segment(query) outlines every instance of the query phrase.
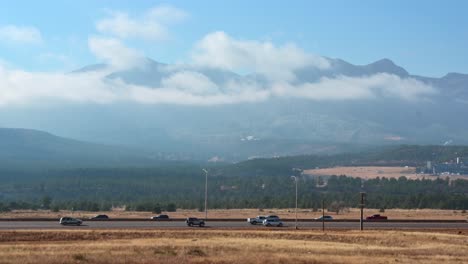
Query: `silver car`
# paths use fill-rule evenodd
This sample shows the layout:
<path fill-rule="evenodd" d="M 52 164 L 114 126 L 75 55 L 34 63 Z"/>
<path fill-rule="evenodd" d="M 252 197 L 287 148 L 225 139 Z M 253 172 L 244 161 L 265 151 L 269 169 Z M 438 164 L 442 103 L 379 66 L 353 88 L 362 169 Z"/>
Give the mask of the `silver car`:
<path fill-rule="evenodd" d="M 59 223 L 62 225 L 76 225 L 78 226 L 82 224 L 82 220 L 70 217 L 61 217 Z"/>

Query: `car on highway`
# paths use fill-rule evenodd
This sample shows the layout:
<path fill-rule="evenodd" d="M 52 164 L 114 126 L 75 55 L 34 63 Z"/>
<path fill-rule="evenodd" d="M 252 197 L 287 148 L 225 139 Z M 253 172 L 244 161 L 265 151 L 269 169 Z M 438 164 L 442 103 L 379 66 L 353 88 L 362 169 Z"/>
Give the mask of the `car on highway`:
<path fill-rule="evenodd" d="M 257 216 L 254 218 L 247 218 L 247 222 L 253 225 L 264 223 L 262 222 L 267 218 L 264 216 Z"/>
<path fill-rule="evenodd" d="M 329 215 L 325 215 L 323 216 L 318 217 L 313 219 L 317 221 L 323 221 L 321 220 L 325 221 L 329 221 L 333 220 L 333 217 Z"/>
<path fill-rule="evenodd" d="M 164 214 L 159 214 L 161 215 L 154 216 L 150 218 L 151 220 L 160 221 L 166 221 L 170 219 L 168 215 Z"/>
<path fill-rule="evenodd" d="M 376 214 L 366 217 L 366 220 L 371 221 L 387 220 L 388 220 L 388 217 L 387 216 L 383 216 L 379 214 Z"/>
<path fill-rule="evenodd" d="M 279 216 L 275 215 L 268 215 L 264 218 L 267 219 L 274 219 L 279 220 L 280 219 Z"/>
<path fill-rule="evenodd" d="M 267 218 L 263 221 L 263 225 L 268 227 L 273 226 L 281 227 L 283 226 L 283 222 L 278 218 Z"/>
<path fill-rule="evenodd" d="M 60 217 L 59 223 L 62 225 L 76 225 L 78 226 L 82 224 L 82 220 L 70 217 L 62 217 L 61 219 Z"/>
<path fill-rule="evenodd" d="M 186 224 L 191 227 L 195 225 L 195 226 L 204 227 L 205 225 L 205 223 L 203 219 L 199 219 L 194 217 L 190 217 L 186 219 Z"/>
<path fill-rule="evenodd" d="M 109 216 L 102 214 L 101 215 L 97 215 L 93 217 L 92 217 L 89 219 L 96 220 L 105 220 L 109 219 Z"/>

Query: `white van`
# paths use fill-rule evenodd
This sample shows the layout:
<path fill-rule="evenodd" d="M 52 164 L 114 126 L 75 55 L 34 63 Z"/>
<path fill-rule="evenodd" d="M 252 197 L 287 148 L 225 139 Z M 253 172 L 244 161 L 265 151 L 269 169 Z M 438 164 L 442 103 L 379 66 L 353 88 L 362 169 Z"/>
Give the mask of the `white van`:
<path fill-rule="evenodd" d="M 73 218 L 71 217 L 61 217 L 59 223 L 62 225 L 76 225 L 78 226 L 82 224 L 82 220 Z"/>

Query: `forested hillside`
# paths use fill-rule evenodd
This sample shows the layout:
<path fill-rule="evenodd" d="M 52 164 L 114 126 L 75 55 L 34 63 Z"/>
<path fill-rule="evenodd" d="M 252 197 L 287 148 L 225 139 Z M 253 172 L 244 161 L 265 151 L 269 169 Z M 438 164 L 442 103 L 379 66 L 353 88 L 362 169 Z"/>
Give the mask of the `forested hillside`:
<path fill-rule="evenodd" d="M 17 208 L 60 208 L 94 210 L 107 209 L 113 206 L 124 206 L 132 210 L 152 210 L 157 207 L 199 208 L 203 210 L 204 192 L 204 175 L 202 168 L 209 168 L 209 208 L 247 208 L 290 207 L 294 206 L 294 183 L 290 176 L 295 175 L 299 177 L 299 206 L 303 208 L 315 208 L 319 206 L 322 199 L 343 206 L 357 206 L 359 192 L 364 191 L 368 193 L 368 206 L 378 208 L 423 208 L 468 209 L 468 181 L 462 180 L 437 179 L 411 180 L 401 177 L 397 179 L 389 179 L 381 178 L 364 181 L 337 175 L 326 179 L 303 176 L 295 168 L 300 169 L 341 165 L 370 164 L 422 164 L 432 156 L 437 161 L 449 160 L 468 152 L 466 147 L 412 146 L 404 146 L 397 148 L 358 154 L 347 154 L 328 156 L 303 156 L 252 160 L 234 164 L 206 164 L 177 162 L 161 164 L 152 168 L 108 168 L 54 169 L 30 171 L 22 171 L 6 170 L 0 171 L 0 210 L 9 210 Z"/>

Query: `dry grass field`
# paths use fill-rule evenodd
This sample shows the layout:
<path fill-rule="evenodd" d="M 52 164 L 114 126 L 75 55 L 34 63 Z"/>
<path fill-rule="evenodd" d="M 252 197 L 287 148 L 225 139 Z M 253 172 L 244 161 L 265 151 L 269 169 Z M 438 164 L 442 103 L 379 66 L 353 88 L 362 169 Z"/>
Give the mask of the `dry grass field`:
<path fill-rule="evenodd" d="M 305 170 L 304 174 L 315 176 L 345 175 L 349 177 L 359 177 L 365 179 L 371 179 L 379 177 L 382 178 L 398 178 L 404 176 L 410 179 L 436 179 L 439 177 L 428 174 L 416 174 L 416 167 L 385 167 L 369 166 L 357 167 L 339 167 L 316 169 Z M 468 175 L 449 175 L 449 179 L 463 179 L 468 180 Z M 448 175 L 443 175 L 439 178 L 445 179 Z"/>
<path fill-rule="evenodd" d="M 51 230 L 33 231 L 0 231 L 0 263 L 350 263 L 468 263 L 468 234 L 467 230 L 457 231 L 420 232 L 404 231 L 328 231 L 324 233 L 319 231 L 287 230 L 264 230 L 260 231 L 192 229 L 190 230 L 147 230 L 133 231 L 129 230 L 91 231 L 55 231 Z"/>
<path fill-rule="evenodd" d="M 5 218 L 58 218 L 64 216 L 72 216 L 85 219 L 93 216 L 97 214 L 106 214 L 113 218 L 149 218 L 156 214 L 149 212 L 135 212 L 116 209 L 112 211 L 102 212 L 65 211 L 53 212 L 46 210 L 30 211 L 32 210 L 21 210 L 4 213 L 0 213 L 0 219 Z M 415 219 L 438 220 L 468 220 L 468 213 L 458 210 L 411 209 L 387 209 L 383 214 L 389 217 L 389 219 Z M 227 209 L 209 210 L 208 218 L 243 218 L 254 217 L 257 215 L 264 215 L 273 214 L 278 215 L 282 218 L 295 218 L 294 209 L 264 209 L 262 212 L 257 209 Z M 191 216 L 204 218 L 204 213 L 196 210 L 184 210 L 180 209 L 175 212 L 162 212 L 167 214 L 172 218 L 185 218 Z M 325 213 L 331 215 L 336 219 L 359 219 L 359 209 L 352 208 L 339 214 L 327 212 Z M 315 212 L 311 209 L 298 209 L 298 218 L 309 219 L 320 216 L 322 212 Z M 379 209 L 365 209 L 365 214 L 370 215 L 379 213 Z"/>

